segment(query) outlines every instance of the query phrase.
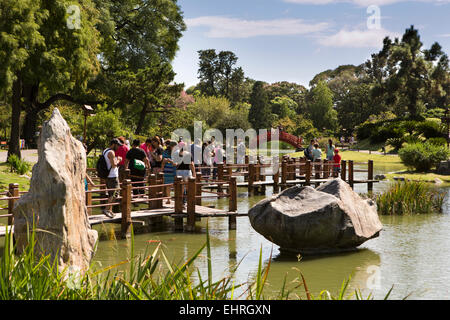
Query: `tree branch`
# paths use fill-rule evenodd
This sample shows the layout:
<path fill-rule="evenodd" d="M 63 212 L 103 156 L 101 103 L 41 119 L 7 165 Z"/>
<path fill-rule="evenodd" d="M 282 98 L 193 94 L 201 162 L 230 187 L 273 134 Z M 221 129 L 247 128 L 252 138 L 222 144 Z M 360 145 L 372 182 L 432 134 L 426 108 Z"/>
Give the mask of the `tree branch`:
<path fill-rule="evenodd" d="M 54 103 L 58 101 L 63 100 L 76 104 L 85 105 L 91 105 L 103 104 L 103 101 L 91 101 L 79 99 L 76 99 L 71 96 L 66 94 L 59 93 L 54 95 L 42 103 L 40 103 L 36 101 L 36 106 L 40 109 L 38 110 L 43 110 L 49 107 Z"/>

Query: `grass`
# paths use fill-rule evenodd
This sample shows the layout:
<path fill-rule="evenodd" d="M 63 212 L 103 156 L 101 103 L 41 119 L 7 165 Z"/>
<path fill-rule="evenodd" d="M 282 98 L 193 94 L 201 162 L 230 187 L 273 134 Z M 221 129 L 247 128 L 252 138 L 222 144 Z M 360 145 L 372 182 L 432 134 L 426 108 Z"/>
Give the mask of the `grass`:
<path fill-rule="evenodd" d="M 443 183 L 438 185 L 441 187 L 450 187 L 450 176 L 446 175 L 440 175 L 432 172 L 424 173 L 406 170 L 401 170 L 403 171 L 398 171 L 390 174 L 386 174 L 386 178 L 392 181 L 394 177 L 402 177 L 410 181 L 430 183 L 435 183 L 435 179 L 440 179 Z"/>
<path fill-rule="evenodd" d="M 352 149 L 367 150 L 379 152 L 383 152 L 382 148 L 385 147 L 387 153 L 392 152 L 393 148 L 389 145 L 386 145 L 386 143 L 377 143 L 375 144 L 370 142 L 370 139 L 363 139 L 365 140 L 358 141 L 358 143 L 353 146 Z"/>
<path fill-rule="evenodd" d="M 345 150 L 340 152 L 341 156 L 342 156 L 342 160 L 352 160 L 356 162 L 366 162 L 369 160 L 373 160 L 375 165 L 380 163 L 387 164 L 402 164 L 401 159 L 396 155 L 389 155 L 371 154 L 363 152 L 349 151 Z M 290 157 L 300 157 L 304 156 L 304 152 L 290 153 Z M 322 150 L 322 151 L 324 155 L 324 150 Z"/>
<path fill-rule="evenodd" d="M 396 183 L 387 191 L 377 197 L 376 200 L 379 214 L 386 215 L 408 215 L 419 214 L 442 213 L 442 207 L 445 195 L 445 193 L 440 192 L 423 182 L 416 182 L 406 181 Z"/>
<path fill-rule="evenodd" d="M 22 191 L 26 191 L 29 189 L 30 183 L 30 179 L 21 176 L 15 173 L 10 172 L 9 166 L 5 163 L 0 163 L 0 192 L 8 190 L 9 186 L 9 184 L 14 183 L 15 183 L 19 184 L 19 189 Z"/>
<path fill-rule="evenodd" d="M 163 300 L 226 300 L 245 299 L 249 300 L 270 299 L 286 300 L 291 298 L 311 300 L 331 300 L 364 299 L 360 291 L 356 290 L 350 294 L 348 288 L 351 277 L 344 281 L 340 291 L 335 296 L 325 289 L 316 298 L 309 292 L 306 281 L 300 272 L 301 279 L 294 289 L 286 289 L 286 280 L 279 294 L 273 297 L 264 296 L 264 290 L 270 267 L 270 257 L 268 265 L 263 268 L 261 249 L 255 280 L 240 284 L 236 284 L 232 277 L 240 263 L 232 270 L 230 276 L 214 281 L 212 275 L 212 258 L 210 244 L 209 232 L 207 227 L 206 242 L 193 256 L 180 266 L 170 263 L 159 244 L 153 252 L 134 256 L 134 238 L 132 234 L 130 258 L 112 266 L 97 270 L 92 266 L 83 274 L 70 271 L 66 268 L 60 271 L 57 261 L 52 259 L 49 255 L 41 255 L 37 253 L 35 231 L 31 233 L 28 245 L 20 255 L 14 255 L 15 250 L 9 233 L 6 237 L 4 250 L 0 260 L 0 299 L 5 300 Z M 194 268 L 194 263 L 204 249 L 206 249 L 208 270 L 207 278 L 203 279 L 198 268 Z M 118 266 L 129 265 L 128 271 L 117 271 Z M 243 289 L 243 293 L 237 297 L 237 288 Z M 385 298 L 389 298 L 392 288 L 387 294 Z M 301 292 L 293 292 L 301 287 Z M 198 277 L 194 281 L 193 273 Z M 373 299 L 371 294 L 366 299 Z"/>

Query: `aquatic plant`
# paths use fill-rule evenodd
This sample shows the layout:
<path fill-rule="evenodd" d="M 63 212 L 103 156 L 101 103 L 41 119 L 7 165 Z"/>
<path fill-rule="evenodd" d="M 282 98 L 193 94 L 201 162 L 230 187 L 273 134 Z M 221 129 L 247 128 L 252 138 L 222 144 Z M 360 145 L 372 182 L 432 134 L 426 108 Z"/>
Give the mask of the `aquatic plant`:
<path fill-rule="evenodd" d="M 362 299 L 361 293 L 356 290 L 352 294 L 347 294 L 350 278 L 346 280 L 338 293 L 335 297 L 325 290 L 315 297 L 309 292 L 304 276 L 300 273 L 302 281 L 292 289 L 286 289 L 286 279 L 278 296 L 266 297 L 263 294 L 270 267 L 270 258 L 267 266 L 263 267 L 261 249 L 257 272 L 255 281 L 242 284 L 235 284 L 233 277 L 240 263 L 232 269 L 229 276 L 214 281 L 212 274 L 212 262 L 210 246 L 209 232 L 206 233 L 206 242 L 193 256 L 180 266 L 170 263 L 163 251 L 160 244 L 149 254 L 134 255 L 134 241 L 132 235 L 130 258 L 111 266 L 98 270 L 92 266 L 84 274 L 71 272 L 67 268 L 59 272 L 57 260 L 51 260 L 50 255 L 44 256 L 35 254 L 35 231 L 29 236 L 29 243 L 20 255 L 14 255 L 15 250 L 10 232 L 6 234 L 5 245 L 0 261 L 0 300 L 140 300 L 225 300 L 246 299 L 250 300 L 265 299 L 286 299 L 329 300 Z M 198 268 L 192 266 L 206 247 L 207 257 L 207 278 L 203 279 Z M 129 271 L 120 271 L 117 267 L 129 264 Z M 235 293 L 238 288 L 244 289 L 242 294 L 236 297 Z M 304 288 L 304 294 L 293 292 L 300 287 Z M 192 275 L 193 271 L 197 273 L 197 277 L 194 282 Z M 371 295 L 366 298 L 373 299 Z M 161 259 L 163 263 L 159 265 Z"/>
<path fill-rule="evenodd" d="M 442 212 L 442 207 L 445 195 L 444 193 L 423 182 L 409 181 L 399 182 L 392 185 L 389 190 L 376 197 L 376 201 L 379 214 L 384 215 L 408 215 L 419 214 L 438 213 Z"/>

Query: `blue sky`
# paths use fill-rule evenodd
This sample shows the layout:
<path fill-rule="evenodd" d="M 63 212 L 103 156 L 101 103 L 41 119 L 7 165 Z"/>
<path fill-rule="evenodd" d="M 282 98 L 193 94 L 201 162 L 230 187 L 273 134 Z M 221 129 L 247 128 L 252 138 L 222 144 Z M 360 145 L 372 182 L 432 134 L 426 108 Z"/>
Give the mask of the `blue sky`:
<path fill-rule="evenodd" d="M 251 78 L 268 82 L 285 81 L 297 82 L 306 86 L 316 73 L 329 69 L 333 69 L 342 64 L 360 64 L 367 60 L 372 53 L 378 52 L 381 47 L 384 36 L 400 36 L 411 24 L 417 28 L 426 48 L 436 41 L 440 43 L 446 53 L 450 55 L 450 0 L 417 0 L 413 1 L 393 0 L 179 0 L 187 25 L 187 29 L 179 43 L 180 48 L 174 61 L 174 69 L 177 74 L 175 82 L 185 82 L 186 88 L 197 83 L 198 56 L 197 51 L 202 49 L 231 50 L 239 57 L 238 66 L 242 66 L 246 75 Z M 378 8 L 380 14 L 379 25 L 375 19 Z"/>

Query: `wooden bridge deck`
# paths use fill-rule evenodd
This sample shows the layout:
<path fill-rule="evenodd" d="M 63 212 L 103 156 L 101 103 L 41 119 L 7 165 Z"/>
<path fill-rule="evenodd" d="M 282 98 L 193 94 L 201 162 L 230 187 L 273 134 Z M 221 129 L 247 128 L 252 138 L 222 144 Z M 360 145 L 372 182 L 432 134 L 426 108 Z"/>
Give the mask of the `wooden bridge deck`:
<path fill-rule="evenodd" d="M 136 219 L 151 218 L 158 217 L 167 216 L 175 218 L 183 218 L 187 217 L 187 213 L 186 209 L 183 210 L 183 214 L 174 215 L 174 204 L 170 205 L 165 204 L 163 208 L 147 210 L 139 210 L 131 212 L 131 217 L 134 223 Z M 201 218 L 208 217 L 219 217 L 242 216 L 247 216 L 247 213 L 229 212 L 225 210 L 218 209 L 210 207 L 196 205 L 196 216 Z M 116 213 L 114 218 L 110 218 L 102 214 L 89 216 L 89 222 L 91 226 L 100 224 L 111 223 L 116 223 L 120 224 L 122 219 L 121 213 Z M 6 233 L 6 226 L 0 226 L 0 237 L 4 237 Z M 9 226 L 8 229 L 12 229 L 12 226 Z"/>

